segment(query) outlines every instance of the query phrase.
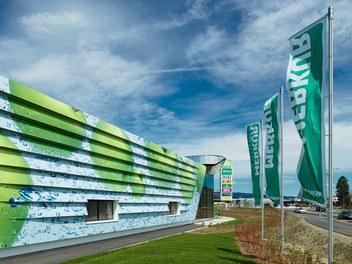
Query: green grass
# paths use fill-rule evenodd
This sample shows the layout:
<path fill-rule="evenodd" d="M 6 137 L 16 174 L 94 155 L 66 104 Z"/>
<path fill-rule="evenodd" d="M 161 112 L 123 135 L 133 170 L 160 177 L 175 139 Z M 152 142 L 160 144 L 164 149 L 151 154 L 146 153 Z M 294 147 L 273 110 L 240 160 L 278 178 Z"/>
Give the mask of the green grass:
<path fill-rule="evenodd" d="M 197 234 L 183 233 L 137 245 L 99 254 L 91 256 L 83 257 L 63 263 L 102 263 L 106 264 L 113 263 L 131 263 L 156 264 L 161 263 L 166 264 L 176 263 L 189 264 L 193 263 L 212 264 L 240 263 L 249 264 L 255 264 L 257 262 L 242 255 L 238 247 L 235 242 L 233 233 L 201 234 Z"/>

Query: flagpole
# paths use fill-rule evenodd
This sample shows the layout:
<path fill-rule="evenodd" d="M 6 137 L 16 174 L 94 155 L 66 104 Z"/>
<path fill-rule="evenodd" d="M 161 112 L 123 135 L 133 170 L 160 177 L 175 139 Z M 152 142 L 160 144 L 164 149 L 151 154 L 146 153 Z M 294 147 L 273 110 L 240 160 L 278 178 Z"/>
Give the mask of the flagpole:
<path fill-rule="evenodd" d="M 280 186 L 280 197 L 281 217 L 281 253 L 284 254 L 284 203 L 284 187 L 283 166 L 283 87 L 281 87 L 280 90 L 280 181 L 281 179 Z"/>
<path fill-rule="evenodd" d="M 264 135 L 264 122 L 262 118 L 261 121 L 261 135 L 262 135 L 260 140 L 261 154 L 261 174 L 260 172 L 261 180 L 261 218 L 262 236 L 262 240 L 264 240 L 264 141 L 263 143 Z"/>
<path fill-rule="evenodd" d="M 333 264 L 333 187 L 332 189 L 333 183 L 333 171 L 332 152 L 333 130 L 333 7 L 328 7 L 329 31 L 329 264 Z"/>

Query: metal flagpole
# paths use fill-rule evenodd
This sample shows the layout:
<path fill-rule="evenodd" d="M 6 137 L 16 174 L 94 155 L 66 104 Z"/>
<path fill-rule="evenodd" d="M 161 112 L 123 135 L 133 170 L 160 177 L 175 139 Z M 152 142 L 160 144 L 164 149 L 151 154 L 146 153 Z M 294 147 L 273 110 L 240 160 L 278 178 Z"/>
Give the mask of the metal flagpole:
<path fill-rule="evenodd" d="M 283 87 L 281 87 L 280 90 L 280 181 L 281 179 L 280 186 L 281 188 L 280 193 L 280 197 L 281 217 L 281 253 L 284 254 L 284 187 L 283 166 Z"/>
<path fill-rule="evenodd" d="M 262 118 L 261 120 L 261 139 L 260 143 L 261 151 L 261 174 L 260 172 L 261 180 L 261 208 L 262 234 L 262 240 L 264 240 L 264 139 L 263 141 L 264 135 L 264 122 Z"/>
<path fill-rule="evenodd" d="M 333 129 L 333 7 L 329 7 L 328 11 L 329 27 L 329 149 L 329 207 L 329 263 L 332 264 L 333 262 L 333 187 L 332 189 L 333 183 L 333 176 L 332 153 Z"/>

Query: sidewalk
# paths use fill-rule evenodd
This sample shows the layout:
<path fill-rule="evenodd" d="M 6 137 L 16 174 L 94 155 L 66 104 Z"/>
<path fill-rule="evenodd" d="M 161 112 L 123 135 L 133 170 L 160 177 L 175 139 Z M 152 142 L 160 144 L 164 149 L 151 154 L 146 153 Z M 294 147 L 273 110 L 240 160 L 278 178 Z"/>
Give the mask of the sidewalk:
<path fill-rule="evenodd" d="M 13 257 L 9 257 L 0 259 L 0 264 L 15 264 L 19 263 L 34 264 L 56 264 L 65 261 L 84 256 L 91 255 L 115 249 L 133 245 L 168 236 L 185 232 L 189 232 L 212 225 L 234 220 L 233 218 L 225 217 L 216 217 L 209 219 L 197 219 L 194 224 L 192 224 L 142 233 L 121 237 L 93 242 L 71 246 L 25 254 Z"/>
<path fill-rule="evenodd" d="M 206 227 L 208 227 L 210 225 L 214 225 L 219 224 L 230 221 L 235 220 L 235 218 L 228 217 L 222 216 L 217 216 L 213 218 L 203 219 L 196 219 L 194 223 L 194 224 L 198 225 L 202 225 Z"/>

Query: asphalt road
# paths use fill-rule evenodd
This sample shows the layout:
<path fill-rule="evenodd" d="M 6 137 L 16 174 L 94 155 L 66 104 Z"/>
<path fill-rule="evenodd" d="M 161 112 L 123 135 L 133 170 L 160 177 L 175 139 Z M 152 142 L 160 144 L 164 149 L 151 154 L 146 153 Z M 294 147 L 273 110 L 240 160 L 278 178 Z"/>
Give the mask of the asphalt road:
<path fill-rule="evenodd" d="M 295 213 L 292 211 L 287 211 L 289 214 L 294 216 L 303 218 L 309 223 L 316 226 L 327 230 L 328 228 L 328 221 L 327 214 L 326 212 L 322 212 L 320 217 L 319 212 L 311 211 L 309 211 L 308 210 L 306 214 L 301 214 Z M 334 214 L 333 231 L 344 235 L 352 237 L 352 221 L 348 220 L 338 220 L 336 214 Z"/>

